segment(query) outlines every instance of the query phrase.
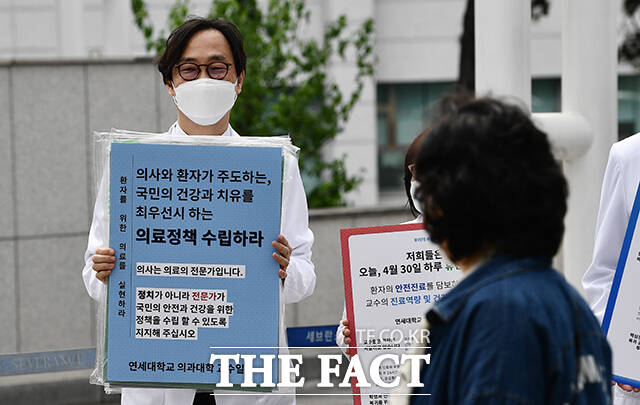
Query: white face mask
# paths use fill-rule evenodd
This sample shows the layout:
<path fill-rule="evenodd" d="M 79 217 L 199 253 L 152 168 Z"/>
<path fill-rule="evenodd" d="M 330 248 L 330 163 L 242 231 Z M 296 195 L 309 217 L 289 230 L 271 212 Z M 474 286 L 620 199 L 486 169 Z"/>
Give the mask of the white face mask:
<path fill-rule="evenodd" d="M 412 179 L 410 189 L 410 194 L 414 205 L 417 210 L 422 214 L 423 212 L 423 203 L 417 198 L 416 197 L 416 192 L 419 187 L 420 187 L 420 182 L 417 181 Z"/>
<path fill-rule="evenodd" d="M 236 90 L 237 79 L 235 83 L 227 81 L 208 78 L 204 78 L 185 82 L 176 87 L 172 82 L 175 93 L 174 100 L 177 107 L 192 121 L 197 124 L 202 126 L 215 124 L 232 108 L 237 97 Z"/>

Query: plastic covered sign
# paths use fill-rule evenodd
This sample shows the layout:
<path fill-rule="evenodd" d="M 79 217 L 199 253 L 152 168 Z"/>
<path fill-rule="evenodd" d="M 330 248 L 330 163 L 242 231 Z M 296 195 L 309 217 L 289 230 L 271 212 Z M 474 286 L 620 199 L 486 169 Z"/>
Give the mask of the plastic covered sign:
<path fill-rule="evenodd" d="M 94 219 L 103 224 L 97 227 L 102 244 L 115 250 L 115 267 L 99 295 L 97 362 L 90 382 L 104 385 L 107 392 L 126 386 L 217 388 L 222 374 L 227 372 L 233 388 L 242 389 L 244 365 L 242 360 L 221 371 L 221 362 L 210 361 L 212 355 L 230 354 L 278 355 L 280 318 L 283 310 L 282 289 L 271 243 L 281 231 L 281 219 L 284 206 L 283 192 L 292 180 L 288 168 L 297 162 L 297 150 L 287 137 L 228 137 L 194 136 L 183 137 L 115 131 L 96 134 L 97 197 Z M 277 361 L 273 359 L 273 375 L 277 377 Z M 255 383 L 260 384 L 262 376 L 256 375 Z"/>

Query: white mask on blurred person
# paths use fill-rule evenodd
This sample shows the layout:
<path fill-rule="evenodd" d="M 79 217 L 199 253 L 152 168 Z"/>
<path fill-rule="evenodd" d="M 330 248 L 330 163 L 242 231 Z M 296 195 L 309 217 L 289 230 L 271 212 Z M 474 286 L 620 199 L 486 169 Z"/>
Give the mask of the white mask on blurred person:
<path fill-rule="evenodd" d="M 176 87 L 172 82 L 175 93 L 174 100 L 176 105 L 190 120 L 199 125 L 212 125 L 218 122 L 233 106 L 237 97 L 236 90 L 237 80 L 235 83 L 227 81 L 208 78 L 204 78 L 185 82 Z"/>
<path fill-rule="evenodd" d="M 411 180 L 410 192 L 411 198 L 414 206 L 418 212 L 423 213 L 423 202 L 416 198 L 416 194 L 417 190 L 420 186 L 420 182 L 415 180 Z"/>

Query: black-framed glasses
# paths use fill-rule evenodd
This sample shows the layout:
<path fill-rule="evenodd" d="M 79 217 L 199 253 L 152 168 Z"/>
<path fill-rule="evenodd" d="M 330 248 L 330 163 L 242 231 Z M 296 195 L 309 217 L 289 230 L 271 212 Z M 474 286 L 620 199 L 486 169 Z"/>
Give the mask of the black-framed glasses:
<path fill-rule="evenodd" d="M 206 72 L 210 78 L 220 80 L 225 78 L 228 73 L 229 68 L 233 64 L 216 61 L 206 64 L 198 64 L 191 62 L 186 62 L 176 65 L 176 68 L 181 78 L 186 81 L 191 81 L 197 79 L 200 75 L 201 67 L 206 67 Z"/>

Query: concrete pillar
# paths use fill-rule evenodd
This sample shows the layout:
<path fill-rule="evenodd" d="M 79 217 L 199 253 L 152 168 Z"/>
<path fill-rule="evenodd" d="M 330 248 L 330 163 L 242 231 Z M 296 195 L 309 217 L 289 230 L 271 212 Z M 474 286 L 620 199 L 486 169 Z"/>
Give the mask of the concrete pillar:
<path fill-rule="evenodd" d="M 84 12 L 82 0 L 58 0 L 57 4 L 58 18 L 60 36 L 59 40 L 61 56 L 69 58 L 76 58 L 85 56 L 86 52 L 84 38 Z"/>
<path fill-rule="evenodd" d="M 563 0 L 562 114 L 534 114 L 534 118 L 549 135 L 556 156 L 564 161 L 570 189 L 562 254 L 562 269 L 568 281 L 581 292 L 581 278 L 591 261 L 594 235 L 602 178 L 610 146 L 617 138 L 617 125 L 616 38 L 615 34 L 616 2 L 596 0 Z M 476 37 L 476 92 L 480 95 L 488 93 L 498 96 L 514 96 L 520 99 L 530 108 L 531 103 L 530 44 L 530 2 L 526 0 L 478 0 L 475 11 Z"/>
<path fill-rule="evenodd" d="M 513 95 L 524 102 L 527 108 L 531 109 L 530 39 L 530 29 L 531 11 L 530 0 L 476 0 L 475 9 L 475 43 L 476 95 L 481 96 L 490 94 L 496 96 Z"/>
<path fill-rule="evenodd" d="M 589 122 L 594 134 L 592 144 L 585 154 L 565 162 L 565 171 L 570 185 L 569 208 L 565 222 L 566 232 L 563 247 L 563 266 L 565 276 L 572 285 L 582 291 L 581 279 L 591 261 L 596 221 L 602 180 L 610 145 L 617 140 L 617 93 L 616 20 L 617 2 L 597 0 L 563 0 L 562 65 L 562 112 L 579 114 Z"/>

